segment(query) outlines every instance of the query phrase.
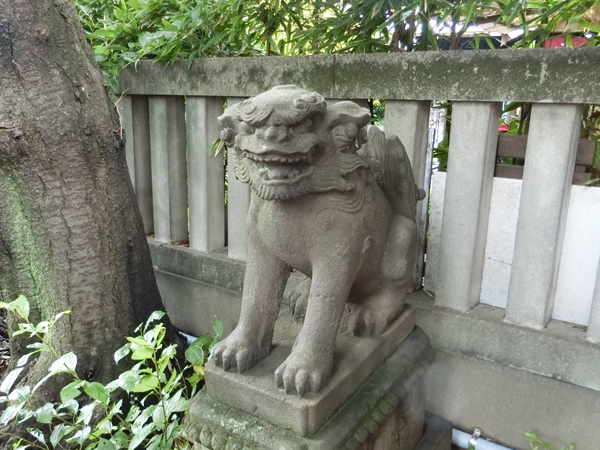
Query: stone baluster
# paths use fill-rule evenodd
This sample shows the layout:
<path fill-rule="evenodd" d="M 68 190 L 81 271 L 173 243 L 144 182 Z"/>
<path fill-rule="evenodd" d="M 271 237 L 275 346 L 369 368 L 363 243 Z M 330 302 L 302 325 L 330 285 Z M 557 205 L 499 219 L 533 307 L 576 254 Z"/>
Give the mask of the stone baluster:
<path fill-rule="evenodd" d="M 133 149 L 133 161 L 134 175 L 131 181 L 135 180 L 134 188 L 139 209 L 142 217 L 145 233 L 151 235 L 154 231 L 154 223 L 153 200 L 151 160 L 149 114 L 149 105 L 147 96 L 136 96 L 131 97 L 132 120 L 130 133 L 126 134 L 128 145 Z M 127 133 L 127 125 L 125 122 L 126 131 Z M 129 169 L 131 172 L 131 165 Z"/>
<path fill-rule="evenodd" d="M 581 105 L 559 104 L 533 104 L 526 154 L 518 221 L 505 321 L 541 330 L 551 318 L 558 270 L 577 149 L 582 113 Z"/>
<path fill-rule="evenodd" d="M 453 104 L 449 154 L 442 221 L 439 263 L 439 277 L 435 300 L 436 305 L 467 312 L 479 302 L 483 270 L 495 157 L 498 135 L 497 131 L 500 113 L 500 103 L 457 102 Z"/>
<path fill-rule="evenodd" d="M 223 247 L 225 234 L 224 225 L 224 163 L 222 153 L 214 157 L 211 152 L 212 146 L 219 137 L 219 130 L 217 118 L 223 111 L 223 102 L 221 97 L 197 97 L 187 96 L 186 103 L 188 158 L 189 221 L 189 232 L 190 248 L 202 251 L 211 251 Z"/>
<path fill-rule="evenodd" d="M 235 175 L 235 151 L 231 148 L 227 148 L 228 212 L 228 256 L 233 259 L 246 260 L 247 251 L 246 218 L 250 202 L 250 189 L 249 185 L 238 180 Z M 227 97 L 227 104 L 229 106 L 241 102 L 245 98 L 233 97 Z"/>
<path fill-rule="evenodd" d="M 183 97 L 152 96 L 149 100 L 150 140 L 152 167 L 152 178 L 155 239 L 164 242 L 182 241 L 187 239 L 187 191 L 185 141 L 185 110 Z"/>

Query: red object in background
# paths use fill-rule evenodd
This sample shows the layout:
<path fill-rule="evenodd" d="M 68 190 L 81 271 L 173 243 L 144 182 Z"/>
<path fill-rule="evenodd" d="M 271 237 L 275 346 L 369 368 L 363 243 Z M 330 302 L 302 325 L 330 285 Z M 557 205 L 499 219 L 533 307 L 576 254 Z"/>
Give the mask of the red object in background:
<path fill-rule="evenodd" d="M 566 39 L 563 35 L 562 37 L 556 37 L 548 39 L 544 43 L 544 48 L 556 48 L 565 47 Z M 575 37 L 571 37 L 571 40 L 573 47 L 578 47 L 586 45 L 588 43 L 588 39 L 585 37 L 577 37 L 573 36 Z"/>
<path fill-rule="evenodd" d="M 505 132 L 509 131 L 509 126 L 507 124 L 503 123 L 498 127 L 498 131 L 501 132 Z"/>

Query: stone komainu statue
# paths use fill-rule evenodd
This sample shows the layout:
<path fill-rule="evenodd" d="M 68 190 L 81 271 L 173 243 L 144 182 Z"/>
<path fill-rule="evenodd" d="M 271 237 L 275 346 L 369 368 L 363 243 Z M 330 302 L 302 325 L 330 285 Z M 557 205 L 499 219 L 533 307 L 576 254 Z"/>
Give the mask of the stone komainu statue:
<path fill-rule="evenodd" d="M 382 334 L 404 307 L 404 298 L 411 285 L 417 234 L 415 220 L 416 203 L 423 192 L 417 189 L 405 150 L 398 138 L 388 139 L 374 126 L 366 137 L 365 127 L 371 118 L 369 112 L 352 102 L 345 101 L 328 106 L 322 95 L 289 85 L 276 87 L 255 97 L 229 107 L 219 119 L 222 139 L 235 150 L 236 177 L 251 185 L 252 196 L 248 217 L 248 257 L 239 324 L 231 335 L 214 347 L 215 362 L 226 370 L 236 367 L 239 372 L 246 371 L 270 353 L 275 321 L 278 315 L 285 285 L 291 270 L 295 269 L 310 277 L 297 287 L 293 297 L 297 314 L 304 314 L 304 323 L 290 355 L 275 373 L 276 382 L 288 392 L 318 392 L 331 375 L 336 337 L 341 324 L 356 335 Z"/>

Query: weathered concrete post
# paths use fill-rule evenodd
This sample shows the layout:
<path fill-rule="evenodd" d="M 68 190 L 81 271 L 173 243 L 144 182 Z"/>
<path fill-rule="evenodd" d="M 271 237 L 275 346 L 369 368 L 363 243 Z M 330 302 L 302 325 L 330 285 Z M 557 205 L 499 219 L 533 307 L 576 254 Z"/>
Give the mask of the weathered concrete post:
<path fill-rule="evenodd" d="M 199 449 L 382 449 L 416 450 L 423 434 L 424 418 L 423 373 L 434 357 L 427 336 L 414 326 L 415 312 L 403 302 L 412 281 L 416 242 L 415 210 L 423 192 L 416 187 L 407 153 L 398 138 L 390 139 L 374 127 L 367 136 L 364 129 L 370 119 L 369 111 L 349 101 L 328 105 L 321 95 L 292 86 L 281 86 L 229 107 L 219 119 L 222 138 L 235 155 L 236 178 L 252 187 L 247 223 L 248 245 L 241 315 L 237 328 L 213 349 L 213 359 L 206 365 L 206 388 L 193 401 L 187 426 Z M 285 285 L 293 269 L 307 276 L 291 294 L 293 314 L 302 324 L 289 314 L 279 314 Z M 450 440 L 442 439 L 436 449 L 449 449 Z"/>

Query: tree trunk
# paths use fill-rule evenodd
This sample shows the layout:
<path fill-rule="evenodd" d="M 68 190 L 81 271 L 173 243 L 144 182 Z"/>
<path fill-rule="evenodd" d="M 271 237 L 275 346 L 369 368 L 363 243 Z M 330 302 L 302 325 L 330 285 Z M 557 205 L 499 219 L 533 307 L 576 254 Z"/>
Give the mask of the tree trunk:
<path fill-rule="evenodd" d="M 154 310 L 163 308 L 156 284 L 143 227 L 126 167 L 123 132 L 114 106 L 107 95 L 107 89 L 70 0 L 0 0 L 0 290 L 4 301 L 11 301 L 22 293 L 30 299 L 33 319 L 44 319 L 66 309 L 73 311 L 69 319 L 60 321 L 54 334 L 55 344 L 62 352 L 73 351 L 79 356 L 78 371 L 82 377 L 106 382 L 117 374 L 112 355 L 128 334 Z M 47 362 L 40 358 L 28 373 L 27 385 L 33 383 L 47 372 Z M 23 342 L 11 342 L 13 356 L 24 353 Z"/>

